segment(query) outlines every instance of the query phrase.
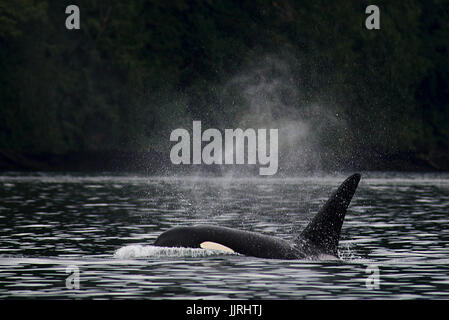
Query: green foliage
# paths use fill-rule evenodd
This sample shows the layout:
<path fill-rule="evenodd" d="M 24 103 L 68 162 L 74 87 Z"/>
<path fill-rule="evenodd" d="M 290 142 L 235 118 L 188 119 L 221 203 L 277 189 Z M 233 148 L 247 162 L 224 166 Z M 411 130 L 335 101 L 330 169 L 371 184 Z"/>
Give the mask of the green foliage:
<path fill-rule="evenodd" d="M 29 154 L 55 153 L 63 154 L 70 151 L 166 150 L 170 131 L 179 126 L 190 127 L 192 119 L 202 120 L 205 126 L 229 127 L 238 122 L 247 105 L 240 92 L 227 82 L 247 66 L 265 55 L 294 56 L 290 64 L 292 80 L 303 93 L 291 105 L 298 110 L 309 103 L 321 103 L 332 107 L 348 125 L 341 133 L 349 145 L 348 154 L 360 150 L 376 150 L 388 154 L 412 151 L 428 159 L 434 150 L 449 150 L 449 61 L 448 57 L 449 33 L 449 3 L 441 0 L 377 1 L 381 10 L 381 30 L 369 31 L 364 28 L 366 1 L 298 1 L 284 0 L 228 1 L 147 0 L 125 1 L 76 1 L 81 11 L 81 29 L 68 31 L 64 26 L 68 1 L 0 0 L 0 149 Z"/>

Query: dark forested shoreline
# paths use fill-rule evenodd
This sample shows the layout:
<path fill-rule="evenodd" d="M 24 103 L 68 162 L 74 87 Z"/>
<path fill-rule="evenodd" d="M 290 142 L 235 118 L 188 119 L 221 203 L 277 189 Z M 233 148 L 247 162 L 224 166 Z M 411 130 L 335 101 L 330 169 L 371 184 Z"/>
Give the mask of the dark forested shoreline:
<path fill-rule="evenodd" d="M 127 153 L 119 152 L 68 153 L 63 155 L 46 154 L 40 155 L 29 155 L 0 152 L 0 171 L 40 171 L 63 172 L 130 172 L 161 175 L 180 174 L 195 174 L 199 173 L 220 176 L 229 171 L 239 172 L 248 175 L 257 175 L 258 165 L 236 165 L 232 166 L 226 165 L 173 165 L 168 157 L 155 152 L 131 152 Z M 373 158 L 354 157 L 350 159 L 341 159 L 321 163 L 318 167 L 313 165 L 295 166 L 288 162 L 281 159 L 278 174 L 285 175 L 321 172 L 350 171 L 360 170 L 367 171 L 400 171 L 419 172 L 448 171 L 445 167 L 439 167 L 417 158 L 411 154 L 400 154 L 387 156 L 379 154 Z"/>
<path fill-rule="evenodd" d="M 281 141 L 280 168 L 287 170 L 326 170 L 349 169 L 378 170 L 449 170 L 449 1 L 375 1 L 381 12 L 381 30 L 366 30 L 365 25 L 367 1 L 265 1 L 157 1 L 147 0 L 125 1 L 75 1 L 81 12 L 81 30 L 67 30 L 64 26 L 67 1 L 18 0 L 5 2 L 0 7 L 0 170 L 98 171 L 127 170 L 159 173 L 176 169 L 170 162 L 170 131 L 177 127 L 191 128 L 192 120 L 201 120 L 205 126 L 221 129 L 243 127 L 273 127 L 283 129 L 288 141 Z"/>

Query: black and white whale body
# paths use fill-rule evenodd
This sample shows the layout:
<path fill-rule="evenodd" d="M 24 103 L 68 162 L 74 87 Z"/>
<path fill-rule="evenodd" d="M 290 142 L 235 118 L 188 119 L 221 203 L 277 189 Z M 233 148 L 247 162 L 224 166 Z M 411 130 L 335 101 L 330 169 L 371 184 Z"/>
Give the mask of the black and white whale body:
<path fill-rule="evenodd" d="M 279 238 L 252 232 L 217 226 L 203 225 L 188 227 L 175 227 L 161 234 L 155 241 L 154 246 L 173 247 L 202 248 L 209 248 L 233 252 L 253 257 L 280 259 L 307 259 L 334 258 L 338 256 L 337 250 L 342 226 L 347 209 L 359 183 L 361 176 L 357 173 L 346 179 L 332 195 L 304 230 L 292 241 L 287 241 Z"/>

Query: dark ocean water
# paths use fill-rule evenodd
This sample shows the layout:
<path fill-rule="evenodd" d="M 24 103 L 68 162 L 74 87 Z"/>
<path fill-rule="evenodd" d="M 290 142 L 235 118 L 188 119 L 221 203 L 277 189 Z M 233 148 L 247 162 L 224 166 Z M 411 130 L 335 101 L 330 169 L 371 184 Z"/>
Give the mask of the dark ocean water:
<path fill-rule="evenodd" d="M 341 260 L 331 261 L 294 261 L 261 259 L 200 249 L 178 249 L 158 248 L 151 245 L 160 233 L 174 226 L 208 223 L 249 230 L 291 239 L 307 224 L 332 191 L 347 175 L 318 176 L 277 179 L 230 177 L 216 178 L 194 177 L 153 177 L 119 174 L 47 174 L 3 173 L 0 178 L 0 298 L 72 298 L 226 299 L 230 298 L 289 299 L 381 299 L 449 298 L 449 174 L 377 173 L 362 173 L 362 179 L 349 209 L 343 226 L 339 252 Z"/>

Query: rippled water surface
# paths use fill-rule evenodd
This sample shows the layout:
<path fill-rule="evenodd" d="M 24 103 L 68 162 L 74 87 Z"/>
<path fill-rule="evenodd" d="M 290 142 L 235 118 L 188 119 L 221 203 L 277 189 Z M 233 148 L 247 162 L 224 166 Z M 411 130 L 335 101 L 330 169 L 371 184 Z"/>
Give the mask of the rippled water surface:
<path fill-rule="evenodd" d="M 230 178 L 160 177 L 102 174 L 45 174 L 3 173 L 0 177 L 0 298 L 213 298 L 325 299 L 416 298 L 449 298 L 449 174 L 363 173 L 361 182 L 348 211 L 342 230 L 339 261 L 294 261 L 261 259 L 200 249 L 178 249 L 158 248 L 151 245 L 160 233 L 174 226 L 208 223 L 254 231 L 291 239 L 305 226 L 335 187 L 344 180 L 345 175 L 269 179 L 257 178 Z M 73 289 L 79 275 L 79 289 Z"/>

